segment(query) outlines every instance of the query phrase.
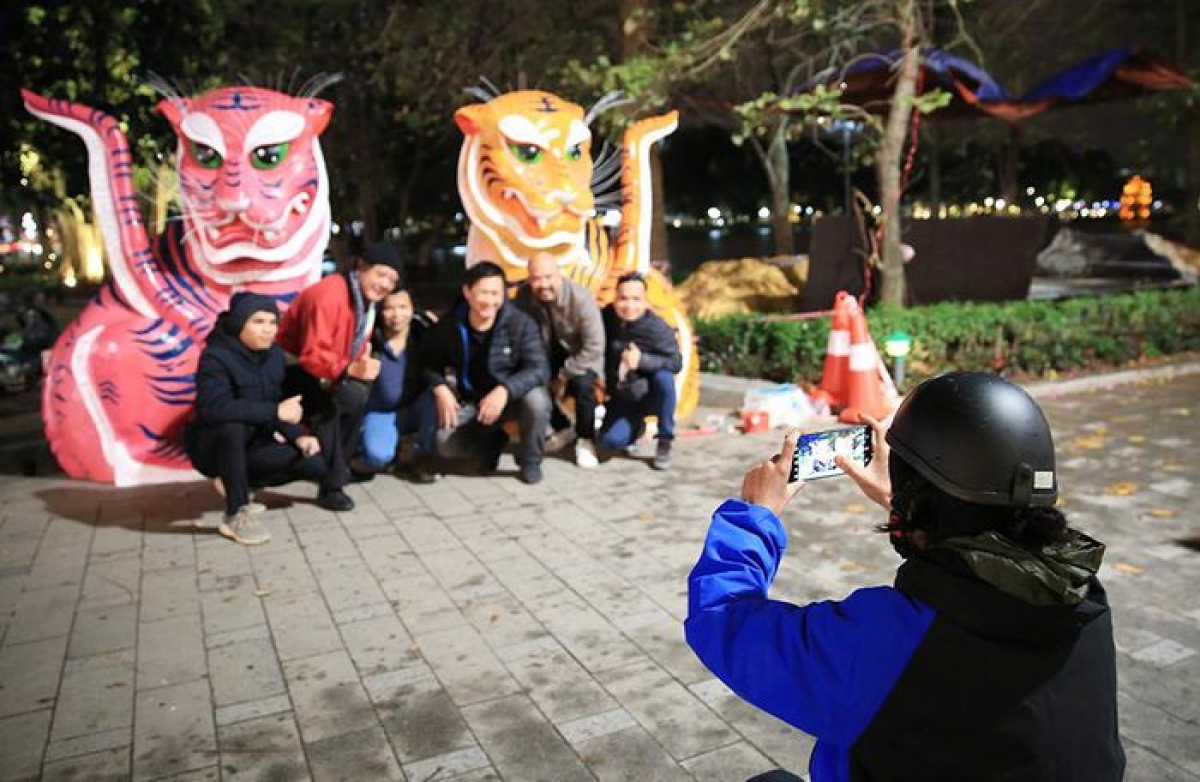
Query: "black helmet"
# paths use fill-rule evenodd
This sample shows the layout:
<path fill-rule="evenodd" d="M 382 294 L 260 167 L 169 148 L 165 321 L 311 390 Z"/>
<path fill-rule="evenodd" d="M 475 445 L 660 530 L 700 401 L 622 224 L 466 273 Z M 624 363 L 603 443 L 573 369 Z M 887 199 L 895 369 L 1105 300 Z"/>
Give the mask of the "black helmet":
<path fill-rule="evenodd" d="M 951 372 L 931 378 L 917 386 L 900 405 L 886 439 L 892 449 L 924 478 L 949 495 L 971 503 L 1009 507 L 1052 506 L 1057 498 L 1054 449 L 1050 428 L 1040 408 L 1022 388 L 992 374 L 972 372 Z"/>

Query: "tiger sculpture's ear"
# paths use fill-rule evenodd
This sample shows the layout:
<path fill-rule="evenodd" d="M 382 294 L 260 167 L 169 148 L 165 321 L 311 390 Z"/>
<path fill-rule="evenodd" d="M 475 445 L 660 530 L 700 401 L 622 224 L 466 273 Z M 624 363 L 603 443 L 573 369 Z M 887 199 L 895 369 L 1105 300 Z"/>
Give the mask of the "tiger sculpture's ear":
<path fill-rule="evenodd" d="M 456 111 L 454 117 L 456 123 L 462 132 L 467 136 L 477 135 L 480 131 L 482 120 L 481 114 L 485 108 L 482 104 L 473 104 L 461 108 Z"/>
<path fill-rule="evenodd" d="M 181 121 L 188 109 L 189 102 L 183 98 L 164 98 L 157 105 L 157 110 L 165 116 L 178 134 Z"/>
<path fill-rule="evenodd" d="M 333 104 L 327 101 L 316 98 L 308 98 L 306 101 L 306 111 L 313 130 L 313 135 L 320 135 L 326 128 L 330 120 L 333 110 Z"/>

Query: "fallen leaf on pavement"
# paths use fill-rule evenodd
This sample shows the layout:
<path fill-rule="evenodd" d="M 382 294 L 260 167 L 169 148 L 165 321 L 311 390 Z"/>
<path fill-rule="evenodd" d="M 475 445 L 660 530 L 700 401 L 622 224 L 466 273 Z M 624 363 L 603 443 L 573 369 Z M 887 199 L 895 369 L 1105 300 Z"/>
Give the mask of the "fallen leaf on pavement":
<path fill-rule="evenodd" d="M 859 504 L 849 504 L 844 507 L 844 512 L 855 514 L 862 514 L 867 510 L 866 506 Z"/>
<path fill-rule="evenodd" d="M 1104 436 L 1096 436 L 1094 437 L 1077 437 L 1072 442 L 1075 446 L 1088 449 L 1100 449 L 1106 445 Z"/>
<path fill-rule="evenodd" d="M 254 591 L 254 596 L 262 598 L 271 596 L 273 594 L 273 590 L 267 589 L 260 589 Z"/>
<path fill-rule="evenodd" d="M 1126 496 L 1134 494 L 1138 492 L 1140 487 L 1136 483 L 1128 482 L 1119 482 L 1108 485 L 1105 489 L 1105 493 L 1118 496 Z"/>
<path fill-rule="evenodd" d="M 1156 518 L 1172 518 L 1177 515 L 1176 511 L 1166 508 L 1154 508 L 1149 511 L 1149 515 L 1150 515 Z"/>
<path fill-rule="evenodd" d="M 1146 437 L 1142 435 L 1130 435 L 1127 440 L 1132 443 L 1141 443 L 1146 441 Z"/>
<path fill-rule="evenodd" d="M 1114 564 L 1114 569 L 1120 572 L 1130 574 L 1139 574 L 1144 572 L 1144 568 L 1131 564 L 1120 562 Z"/>

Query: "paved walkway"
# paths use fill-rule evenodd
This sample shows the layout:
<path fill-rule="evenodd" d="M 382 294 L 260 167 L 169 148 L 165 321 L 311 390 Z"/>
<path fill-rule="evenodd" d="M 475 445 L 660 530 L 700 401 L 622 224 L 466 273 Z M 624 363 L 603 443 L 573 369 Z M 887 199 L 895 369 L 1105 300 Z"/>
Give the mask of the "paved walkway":
<path fill-rule="evenodd" d="M 265 493 L 272 543 L 251 550 L 191 528 L 196 519 L 216 519 L 220 505 L 207 483 L 121 490 L 50 478 L 0 477 L 0 779 L 312 779 L 737 781 L 775 766 L 804 770 L 811 740 L 737 700 L 696 661 L 682 640 L 686 579 L 715 504 L 739 487 L 742 470 L 777 446 L 779 434 L 723 434 L 680 440 L 674 469 L 659 474 L 640 461 L 618 459 L 590 473 L 554 458 L 537 488 L 520 484 L 508 455 L 497 478 L 451 477 L 431 486 L 413 486 L 387 476 L 351 488 L 360 509 L 340 516 L 314 507 L 311 487 L 299 485 Z M 1113 599 L 1120 652 L 1121 706 L 1130 780 L 1200 780 L 1200 528 L 1194 505 L 1200 474 L 1200 373 L 1162 381 L 1073 388 L 1044 402 L 1056 430 L 1067 508 L 1075 524 L 1110 544 L 1103 574 Z M 888 582 L 897 562 L 885 540 L 869 531 L 880 518 L 844 479 L 809 486 L 786 514 L 792 542 L 775 594 L 791 601 L 840 597 L 859 585 Z"/>

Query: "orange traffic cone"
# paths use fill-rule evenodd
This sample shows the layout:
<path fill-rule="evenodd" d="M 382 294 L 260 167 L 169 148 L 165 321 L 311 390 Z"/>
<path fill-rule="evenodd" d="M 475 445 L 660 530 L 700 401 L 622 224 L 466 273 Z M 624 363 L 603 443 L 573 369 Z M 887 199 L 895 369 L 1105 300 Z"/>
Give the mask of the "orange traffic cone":
<path fill-rule="evenodd" d="M 832 409 L 842 407 L 847 403 L 846 388 L 851 341 L 850 328 L 851 312 L 858 310 L 856 298 L 844 291 L 839 291 L 836 295 L 831 320 L 831 326 L 821 382 L 819 386 L 811 392 L 810 397 L 813 401 L 822 401 Z"/>
<path fill-rule="evenodd" d="M 847 402 L 838 419 L 846 423 L 857 423 L 859 414 L 865 413 L 880 420 L 884 419 L 895 409 L 898 393 L 870 335 L 865 316 L 856 306 L 851 314 L 850 327 L 849 370 L 847 380 Z"/>

